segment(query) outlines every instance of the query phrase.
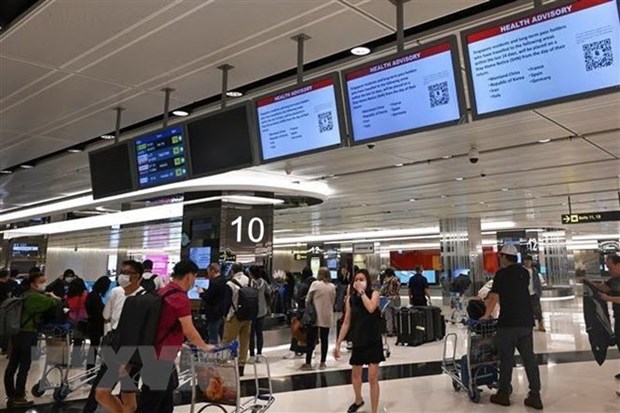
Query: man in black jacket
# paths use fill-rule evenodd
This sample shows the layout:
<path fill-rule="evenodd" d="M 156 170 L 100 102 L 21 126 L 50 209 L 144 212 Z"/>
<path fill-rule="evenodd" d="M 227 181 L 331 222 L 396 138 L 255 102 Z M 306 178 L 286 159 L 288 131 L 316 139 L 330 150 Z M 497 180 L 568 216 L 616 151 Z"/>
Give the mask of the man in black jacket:
<path fill-rule="evenodd" d="M 221 336 L 221 330 L 223 319 L 226 314 L 226 280 L 220 273 L 220 266 L 216 263 L 211 263 L 207 269 L 207 277 L 210 281 L 208 290 L 201 289 L 200 296 L 203 300 L 202 307 L 202 311 L 205 316 L 207 323 L 208 344 L 218 344 Z"/>

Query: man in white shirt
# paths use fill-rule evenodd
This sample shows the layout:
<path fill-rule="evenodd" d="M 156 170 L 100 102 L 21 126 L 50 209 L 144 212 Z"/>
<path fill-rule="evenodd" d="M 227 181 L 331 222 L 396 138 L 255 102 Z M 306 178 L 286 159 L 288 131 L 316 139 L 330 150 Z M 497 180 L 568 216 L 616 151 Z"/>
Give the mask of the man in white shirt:
<path fill-rule="evenodd" d="M 228 288 L 227 293 L 226 307 L 228 311 L 224 325 L 223 342 L 228 343 L 238 338 L 240 344 L 239 361 L 239 373 L 243 376 L 243 371 L 248 357 L 251 326 L 251 320 L 239 320 L 236 315 L 236 308 L 238 307 L 239 291 L 242 287 L 248 286 L 250 281 L 248 277 L 243 272 L 243 265 L 236 263 L 232 266 L 232 270 L 233 275 L 232 280 L 227 283 Z"/>
<path fill-rule="evenodd" d="M 117 278 L 119 286 L 114 288 L 110 293 L 110 296 L 104 308 L 103 315 L 105 322 L 105 328 L 107 332 L 117 328 L 124 304 L 127 297 L 136 295 L 143 290 L 140 284 L 142 280 L 143 270 L 142 264 L 133 260 L 123 261 L 121 274 Z M 99 373 L 92 387 L 96 401 L 103 407 L 106 412 L 124 412 L 135 411 L 137 407 L 137 402 L 136 393 L 132 391 L 124 391 L 121 385 L 121 400 L 111 394 L 113 386 L 100 382 L 105 375 L 106 368 L 103 364 Z M 136 379 L 135 388 L 138 388 L 137 384 L 137 371 L 130 371 L 129 376 Z"/>
<path fill-rule="evenodd" d="M 152 272 L 153 268 L 153 261 L 148 259 L 143 262 L 144 272 L 142 276 L 142 280 L 151 280 L 154 286 L 154 291 L 156 291 L 163 287 L 164 287 L 164 281 L 161 276 L 157 275 Z"/>
<path fill-rule="evenodd" d="M 539 273 L 537 269 L 533 267 L 533 258 L 529 255 L 525 255 L 523 261 L 523 265 L 528 271 L 530 276 L 529 285 L 529 290 L 535 321 L 538 323 L 537 330 L 545 333 L 544 319 L 543 319 L 541 303 L 540 299 L 542 295 L 542 285 Z"/>

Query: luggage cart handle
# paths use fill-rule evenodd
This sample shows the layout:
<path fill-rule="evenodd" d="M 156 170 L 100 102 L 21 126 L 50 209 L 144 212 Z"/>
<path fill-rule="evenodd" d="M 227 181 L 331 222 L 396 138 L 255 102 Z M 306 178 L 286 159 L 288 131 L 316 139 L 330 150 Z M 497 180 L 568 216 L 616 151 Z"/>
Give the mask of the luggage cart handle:
<path fill-rule="evenodd" d="M 239 342 L 235 340 L 232 342 L 218 346 L 217 348 L 210 353 L 214 354 L 226 351 L 230 351 L 232 357 L 237 357 L 238 355 Z M 189 349 L 193 353 L 197 353 L 204 350 L 202 350 L 194 345 L 186 344 L 185 347 Z"/>

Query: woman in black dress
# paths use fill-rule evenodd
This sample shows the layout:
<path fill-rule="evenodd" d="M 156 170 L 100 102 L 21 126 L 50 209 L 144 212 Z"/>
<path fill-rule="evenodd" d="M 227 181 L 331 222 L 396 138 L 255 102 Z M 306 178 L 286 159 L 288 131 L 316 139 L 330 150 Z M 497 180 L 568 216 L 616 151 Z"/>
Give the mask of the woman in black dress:
<path fill-rule="evenodd" d="M 380 298 L 379 292 L 373 291 L 370 276 L 367 270 L 359 269 L 355 275 L 352 294 L 346 303 L 345 318 L 336 344 L 335 355 L 336 360 L 340 358 L 340 347 L 348 333 L 353 345 L 350 362 L 352 369 L 352 382 L 355 395 L 355 401 L 348 409 L 348 413 L 354 413 L 364 405 L 361 393 L 363 365 L 368 365 L 368 377 L 371 393 L 371 413 L 378 413 L 380 391 L 378 378 L 380 362 L 385 361 L 383 349 L 381 330 L 381 314 L 379 306 Z"/>
<path fill-rule="evenodd" d="M 89 351 L 87 359 L 87 370 L 94 367 L 97 355 L 97 351 L 100 344 L 104 331 L 104 325 L 103 308 L 104 310 L 103 298 L 107 292 L 111 284 L 110 279 L 106 276 L 101 276 L 94 284 L 91 291 L 88 295 L 86 301 L 86 310 L 88 317 L 88 329 L 87 333 L 89 337 L 90 343 Z"/>

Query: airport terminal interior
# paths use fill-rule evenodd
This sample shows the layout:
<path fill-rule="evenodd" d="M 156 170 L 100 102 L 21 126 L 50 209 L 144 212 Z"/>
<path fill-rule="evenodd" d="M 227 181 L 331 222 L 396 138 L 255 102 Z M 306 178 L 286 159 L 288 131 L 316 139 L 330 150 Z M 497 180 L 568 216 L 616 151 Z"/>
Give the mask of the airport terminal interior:
<path fill-rule="evenodd" d="M 107 307 L 112 289 L 125 282 L 128 260 L 147 264 L 147 272 L 157 276 L 142 287 L 164 288 L 177 282 L 175 264 L 191 260 L 197 268 L 197 279 L 186 289 L 195 328 L 207 341 L 209 317 L 206 304 L 213 279 L 209 265 L 217 264 L 233 296 L 232 319 L 243 323 L 237 304 L 246 297 L 234 282 L 236 268 L 265 280 L 262 357 L 246 357 L 219 338 L 220 354 L 180 348 L 175 363 L 180 385 L 171 393 L 175 412 L 300 413 L 357 411 L 349 360 L 354 351 L 345 338 L 336 360 L 337 331 L 347 318 L 337 300 L 358 299 L 352 278 L 367 269 L 372 290 L 378 291 L 383 358 L 379 366 L 379 410 L 372 411 L 368 369 L 364 369 L 360 413 L 535 411 L 524 404 L 529 390 L 524 358 L 516 357 L 509 407 L 490 403 L 499 383 L 496 345 L 479 361 L 480 343 L 494 343 L 502 322 L 477 323 L 471 309 L 478 303 L 491 303 L 491 280 L 513 256 L 519 272 L 530 272 L 529 299 L 540 304 L 542 319 L 532 320 L 533 348 L 539 369 L 544 412 L 620 412 L 620 302 L 610 303 L 620 273 L 620 178 L 620 0 L 0 0 L 0 271 L 0 283 L 16 282 L 14 292 L 0 298 L 12 300 L 42 273 L 52 294 L 65 295 L 62 328 L 38 323 L 24 401 L 0 385 L 0 412 L 108 412 L 89 396 L 104 357 L 94 358 L 87 309 L 75 310 L 69 298 L 76 279 L 85 287 L 77 296 L 90 297 L 95 281 L 105 279 L 109 287 L 97 298 Z M 313 328 L 303 291 L 309 271 L 337 291 L 330 306 L 328 354 L 324 364 L 318 344 L 308 364 L 301 346 Z M 13 341 L 26 328 L 22 317 L 21 328 L 0 338 L 0 372 L 6 373 Z M 424 309 L 408 285 L 422 275 L 427 283 Z M 10 311 L 0 304 L 0 332 L 8 331 Z M 606 285 L 612 286 L 605 296 L 597 292 Z"/>

